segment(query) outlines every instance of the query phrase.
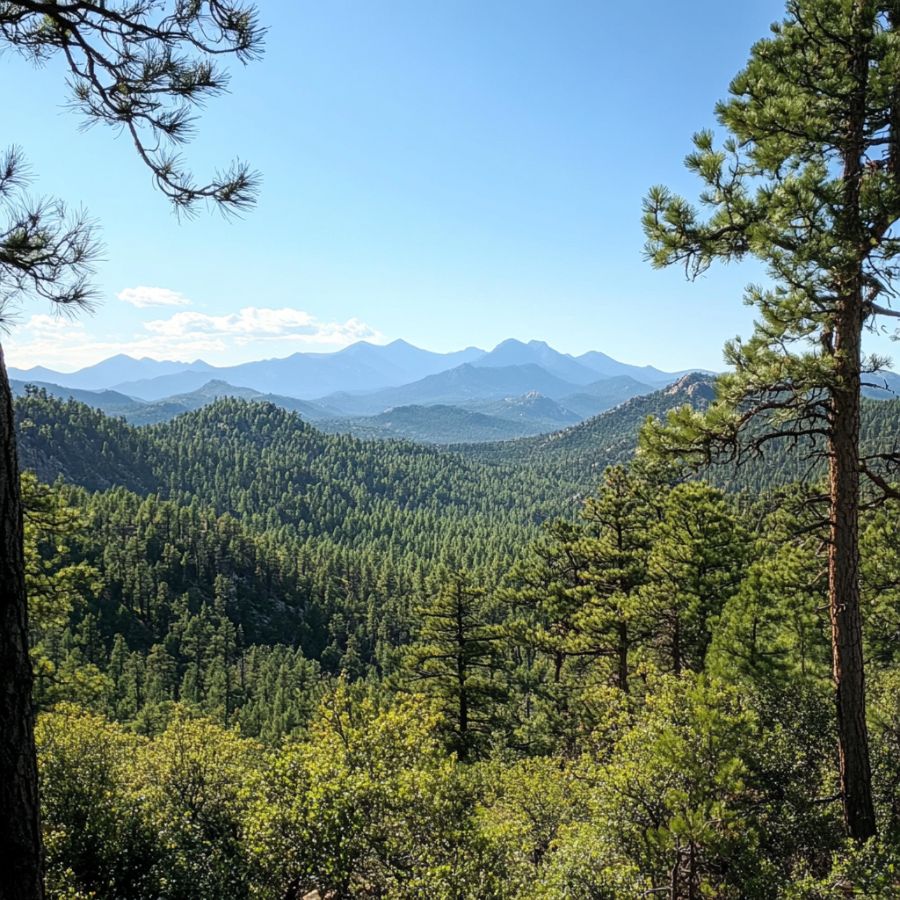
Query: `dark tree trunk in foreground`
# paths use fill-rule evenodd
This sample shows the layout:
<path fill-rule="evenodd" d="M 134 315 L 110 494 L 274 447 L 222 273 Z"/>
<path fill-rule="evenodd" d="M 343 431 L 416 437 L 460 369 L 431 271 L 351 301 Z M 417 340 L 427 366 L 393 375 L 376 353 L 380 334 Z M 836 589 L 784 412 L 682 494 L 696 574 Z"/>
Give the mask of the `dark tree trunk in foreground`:
<path fill-rule="evenodd" d="M 28 652 L 27 610 L 24 571 L 23 542 L 23 520 L 11 390 L 0 347 L 0 441 L 2 445 L 0 476 L 0 528 L 2 532 L 2 549 L 0 553 L 0 860 L 0 900 L 30 900 L 43 897 L 42 864 L 36 757 L 31 699 L 32 673 Z"/>
<path fill-rule="evenodd" d="M 845 824 L 850 835 L 860 842 L 876 833 L 866 719 L 863 649 L 860 605 L 858 527 L 860 484 L 859 444 L 860 416 L 860 383 L 859 364 L 862 321 L 858 303 L 853 303 L 844 314 L 835 347 L 839 359 L 846 359 L 840 383 L 833 393 L 832 405 L 833 425 L 830 440 L 829 482 L 830 487 L 829 605 L 832 634 L 833 677 L 836 697 L 840 768 L 840 782 Z"/>
<path fill-rule="evenodd" d="M 832 653 L 839 747 L 840 783 L 844 820 L 849 835 L 860 842 L 876 834 L 866 720 L 863 648 L 859 580 L 860 426 L 862 350 L 862 331 L 865 318 L 863 296 L 866 275 L 863 262 L 871 236 L 861 214 L 862 185 L 866 155 L 867 103 L 870 56 L 868 32 L 859 28 L 849 61 L 854 85 L 847 102 L 846 144 L 842 152 L 842 213 L 835 223 L 837 235 L 856 258 L 852 271 L 836 272 L 833 350 L 835 383 L 831 391 L 831 419 L 829 435 L 829 608 L 832 633 Z M 865 18 L 865 1 L 856 0 L 852 20 L 859 22 Z"/>
<path fill-rule="evenodd" d="M 245 63 L 261 55 L 263 35 L 256 8 L 242 0 L 206 0 L 197 3 L 180 0 L 72 0 L 66 3 L 44 2 L 0 3 L 0 49 L 15 49 L 39 65 L 61 56 L 73 105 L 85 115 L 87 123 L 101 122 L 127 134 L 158 187 L 179 211 L 188 212 L 205 203 L 236 213 L 253 205 L 258 187 L 258 175 L 238 161 L 206 183 L 197 181 L 172 150 L 190 139 L 195 110 L 225 87 L 229 78 L 217 63 L 227 55 Z M 0 527 L 3 536 L 0 551 L 0 900 L 30 900 L 43 897 L 41 839 L 31 691 L 23 549 L 23 523 L 11 391 L 0 348 Z M 73 312 L 96 299 L 89 283 L 98 249 L 91 223 L 82 215 L 71 216 L 60 201 L 33 202 L 25 191 L 27 181 L 20 154 L 14 148 L 0 157 L 0 319 L 5 327 L 15 306 L 36 300 Z"/>

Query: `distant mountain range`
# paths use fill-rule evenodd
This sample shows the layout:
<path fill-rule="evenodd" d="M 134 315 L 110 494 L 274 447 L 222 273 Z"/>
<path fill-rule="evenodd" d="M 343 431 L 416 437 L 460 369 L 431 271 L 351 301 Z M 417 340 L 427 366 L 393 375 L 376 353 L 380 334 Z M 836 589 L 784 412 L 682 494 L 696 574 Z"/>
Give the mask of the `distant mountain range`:
<path fill-rule="evenodd" d="M 487 467 L 508 477 L 526 471 L 537 477 L 536 483 L 553 486 L 554 496 L 572 503 L 594 488 L 603 469 L 611 463 L 626 462 L 633 455 L 639 431 L 649 417 L 659 417 L 685 404 L 702 410 L 715 398 L 714 380 L 706 376 L 692 373 L 659 390 L 632 399 L 580 423 L 542 434 L 526 435 L 522 423 L 452 407 L 405 407 L 353 422 L 334 419 L 310 425 L 279 410 L 274 403 L 250 415 L 242 402 L 216 398 L 207 408 L 190 411 L 160 431 L 176 428 L 183 434 L 196 430 L 214 443 L 225 422 L 252 417 L 262 431 L 251 431 L 239 437 L 254 454 L 268 445 L 267 423 L 279 421 L 286 429 L 307 435 L 315 446 L 325 446 L 321 432 L 344 433 L 351 429 L 356 436 L 368 439 L 403 438 L 408 441 L 453 444 L 444 459 L 452 466 L 454 459 Z M 157 434 L 117 420 L 97 431 L 103 415 L 85 416 L 84 405 L 25 401 L 19 403 L 19 449 L 24 467 L 35 470 L 41 478 L 50 482 L 60 475 L 96 491 L 119 484 L 144 492 L 161 491 L 160 472 L 168 472 L 169 463 L 146 452 Z M 823 459 L 812 469 L 809 457 L 793 452 L 789 442 L 773 442 L 762 457 L 748 460 L 741 467 L 713 466 L 704 476 L 727 489 L 757 491 L 761 485 L 778 485 L 823 474 Z M 870 453 L 896 452 L 900 397 L 887 402 L 866 398 L 862 404 L 863 446 Z M 379 459 L 400 461 L 421 454 L 430 459 L 435 451 L 409 444 Z M 316 450 L 297 462 L 300 469 L 314 461 Z M 33 411 L 42 409 L 52 417 L 31 419 Z M 234 439 L 234 428 L 224 428 L 224 434 Z M 379 449 L 365 450 L 379 457 Z M 466 441 L 452 440 L 461 434 Z"/>
<path fill-rule="evenodd" d="M 665 372 L 651 366 L 626 365 L 596 350 L 576 356 L 559 352 L 540 340 L 525 343 L 510 338 L 488 351 L 473 347 L 445 354 L 420 349 L 400 339 L 384 346 L 362 341 L 334 353 L 297 353 L 286 358 L 256 361 L 229 367 L 214 367 L 201 360 L 188 363 L 116 356 L 70 374 L 41 367 L 9 370 L 15 392 L 20 393 L 31 383 L 58 397 L 72 398 L 137 425 L 153 424 L 202 407 L 223 396 L 270 402 L 295 412 L 330 432 L 344 431 L 368 437 L 400 438 L 437 443 L 499 441 L 558 431 L 674 382 L 692 370 Z M 890 372 L 871 376 L 867 394 L 884 399 L 900 394 L 900 377 Z"/>
<path fill-rule="evenodd" d="M 25 370 L 10 368 L 9 377 L 25 381 L 52 383 L 64 387 L 90 390 L 113 389 L 138 399 L 154 400 L 194 391 L 213 379 L 236 386 L 303 399 L 312 399 L 342 392 L 369 392 L 408 384 L 466 364 L 488 369 L 535 365 L 562 381 L 583 386 L 599 379 L 627 374 L 644 385 L 660 386 L 685 373 L 666 373 L 652 367 L 630 366 L 593 351 L 577 357 L 556 351 L 543 341 L 505 340 L 489 352 L 475 347 L 449 353 L 438 353 L 418 348 L 401 339 L 383 346 L 361 341 L 335 353 L 296 353 L 286 358 L 255 361 L 234 366 L 214 367 L 199 359 L 191 363 L 140 359 L 118 355 L 73 373 L 60 373 L 41 366 Z"/>

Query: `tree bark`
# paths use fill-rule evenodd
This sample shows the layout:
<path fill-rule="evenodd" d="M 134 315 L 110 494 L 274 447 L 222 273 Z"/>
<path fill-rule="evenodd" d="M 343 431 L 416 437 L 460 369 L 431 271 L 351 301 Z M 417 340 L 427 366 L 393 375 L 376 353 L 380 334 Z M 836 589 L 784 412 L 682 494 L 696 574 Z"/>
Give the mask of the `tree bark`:
<path fill-rule="evenodd" d="M 0 860 L 0 900 L 32 900 L 44 897 L 37 771 L 32 702 L 32 671 L 28 651 L 27 609 L 23 547 L 23 517 L 17 455 L 12 394 L 0 346 L 0 504 L 0 699 Z"/>
<path fill-rule="evenodd" d="M 872 29 L 872 7 L 864 0 L 855 0 L 851 18 L 853 29 L 849 69 L 855 83 L 847 101 L 846 143 L 842 151 L 843 208 L 836 225 L 842 244 L 856 249 L 856 260 L 837 277 L 833 343 L 834 383 L 831 392 L 831 418 L 829 438 L 830 539 L 828 559 L 829 581 L 829 607 L 832 637 L 832 654 L 839 748 L 840 785 L 845 826 L 851 838 L 861 842 L 876 834 L 866 718 L 863 647 L 859 584 L 860 422 L 864 271 L 863 264 L 872 240 L 861 213 L 861 192 L 866 154 L 867 101 Z"/>
<path fill-rule="evenodd" d="M 849 303 L 840 318 L 835 347 L 838 383 L 833 392 L 829 471 L 830 492 L 829 601 L 832 641 L 833 672 L 838 726 L 841 792 L 845 824 L 851 837 L 859 841 L 865 840 L 876 833 L 866 719 L 864 669 L 860 604 L 858 528 L 860 477 L 859 463 L 861 316 Z"/>

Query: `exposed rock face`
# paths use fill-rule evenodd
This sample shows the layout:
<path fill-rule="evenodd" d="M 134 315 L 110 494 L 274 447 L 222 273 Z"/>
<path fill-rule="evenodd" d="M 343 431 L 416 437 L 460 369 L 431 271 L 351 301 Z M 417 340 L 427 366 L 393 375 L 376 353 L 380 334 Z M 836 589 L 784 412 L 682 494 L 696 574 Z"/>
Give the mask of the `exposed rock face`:
<path fill-rule="evenodd" d="M 688 373 L 664 389 L 663 393 L 668 396 L 672 396 L 682 394 L 692 402 L 703 401 L 710 402 L 715 399 L 715 393 L 714 380 L 708 375 L 701 373 Z"/>

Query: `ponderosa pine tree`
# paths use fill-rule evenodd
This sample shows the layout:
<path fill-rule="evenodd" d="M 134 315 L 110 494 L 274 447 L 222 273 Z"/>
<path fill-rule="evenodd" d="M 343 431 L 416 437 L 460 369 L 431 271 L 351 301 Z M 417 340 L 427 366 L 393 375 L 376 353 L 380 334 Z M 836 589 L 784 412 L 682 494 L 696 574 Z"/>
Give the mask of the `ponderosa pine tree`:
<path fill-rule="evenodd" d="M 706 460 L 724 453 L 730 460 L 762 454 L 771 441 L 788 442 L 802 452 L 824 455 L 828 461 L 829 595 L 843 809 L 847 831 L 858 841 L 875 834 L 866 715 L 859 590 L 858 518 L 863 477 L 877 495 L 896 493 L 889 480 L 896 455 L 860 456 L 860 387 L 885 361 L 863 356 L 862 331 L 899 314 L 888 305 L 895 293 L 900 241 L 896 226 L 900 213 L 900 4 L 893 0 L 789 0 L 785 20 L 753 47 L 748 65 L 730 84 L 731 97 L 717 106 L 717 119 L 730 136 L 718 148 L 710 131 L 698 133 L 686 164 L 704 183 L 700 201 L 708 216 L 662 186 L 651 189 L 643 207 L 648 257 L 656 267 L 682 263 L 691 277 L 700 274 L 715 261 L 757 257 L 767 265 L 771 286 L 747 288 L 746 302 L 756 307 L 760 316 L 751 339 L 727 344 L 726 360 L 734 369 L 719 380 L 717 402 L 702 416 L 683 410 L 671 417 L 667 427 L 648 434 L 646 444 L 662 451 L 689 451 Z"/>
<path fill-rule="evenodd" d="M 406 660 L 407 680 L 411 689 L 435 697 L 452 732 L 452 744 L 461 760 L 469 759 L 478 750 L 485 746 L 496 718 L 496 706 L 504 698 L 505 684 L 501 678 L 502 662 L 501 657 L 502 629 L 492 621 L 484 589 L 477 586 L 469 572 L 444 570 L 440 577 L 440 584 L 433 596 L 419 612 L 421 625 L 417 639 L 410 648 Z"/>
<path fill-rule="evenodd" d="M 798 491 L 783 491 L 754 508 L 743 512 L 754 521 L 749 564 L 736 593 L 730 597 L 716 622 L 707 667 L 711 673 L 726 680 L 768 685 L 777 689 L 790 691 L 796 687 L 814 684 L 827 677 L 831 653 L 826 602 L 827 584 L 819 512 L 808 503 L 810 495 L 821 493 L 821 485 L 809 485 Z"/>
<path fill-rule="evenodd" d="M 572 682 L 583 683 L 583 676 L 594 660 L 575 656 L 579 617 L 585 602 L 578 592 L 586 586 L 587 563 L 576 547 L 584 534 L 581 523 L 557 520 L 546 524 L 540 535 L 508 572 L 498 595 L 505 607 L 503 620 L 509 646 L 511 700 L 508 712 L 515 736 L 512 743 L 533 753 L 559 746 L 566 755 L 576 754 L 578 719 Z"/>
<path fill-rule="evenodd" d="M 665 497 L 662 520 L 654 526 L 646 567 L 646 573 L 635 615 L 660 668 L 676 675 L 689 670 L 704 671 L 714 623 L 718 619 L 727 602 L 738 589 L 748 556 L 749 538 L 740 527 L 732 506 L 722 492 L 702 482 L 678 485 Z"/>
<path fill-rule="evenodd" d="M 669 474 L 636 464 L 629 468 L 619 465 L 607 467 L 596 493 L 585 500 L 578 521 L 553 520 L 509 572 L 501 594 L 509 609 L 506 627 L 511 639 L 514 697 L 518 695 L 522 728 L 518 737 L 534 750 L 535 743 L 550 737 L 565 755 L 576 756 L 595 701 L 587 699 L 598 686 L 613 686 L 628 694 L 634 654 L 647 637 L 645 617 L 640 609 L 654 527 L 665 511 Z"/>
<path fill-rule="evenodd" d="M 634 628 L 635 604 L 639 588 L 645 583 L 655 510 L 653 505 L 664 506 L 663 490 L 622 466 L 611 466 L 605 472 L 596 496 L 587 499 L 581 514 L 586 526 L 578 548 L 587 560 L 586 589 L 580 592 L 585 602 L 578 625 L 583 636 L 579 644 L 599 656 L 613 659 L 615 685 L 627 694 L 631 664 L 630 656 L 639 639 Z"/>
<path fill-rule="evenodd" d="M 23 0 L 0 3 L 0 47 L 8 47 L 40 65 L 54 56 L 63 58 L 74 105 L 90 123 L 101 122 L 128 133 L 141 160 L 149 167 L 156 185 L 180 211 L 191 212 L 204 200 L 227 211 L 245 209 L 255 198 L 257 177 L 240 162 L 204 185 L 196 182 L 171 149 L 190 138 L 195 104 L 223 91 L 228 79 L 214 61 L 224 53 L 246 62 L 259 54 L 262 36 L 255 9 L 236 0 L 166 0 L 132 0 L 52 2 Z M 31 696 L 32 674 L 27 645 L 28 628 L 23 553 L 23 523 L 11 391 L 0 352 L 0 720 L 0 855 L 6 862 L 0 869 L 0 898 L 43 897 L 41 849 Z M 21 152 L 13 148 L 0 159 L 0 325 L 8 323 L 13 310 L 26 302 L 43 301 L 58 309 L 77 310 L 91 303 L 89 277 L 98 247 L 94 230 L 86 217 L 70 215 L 60 201 L 31 202 L 25 192 L 27 180 Z"/>

